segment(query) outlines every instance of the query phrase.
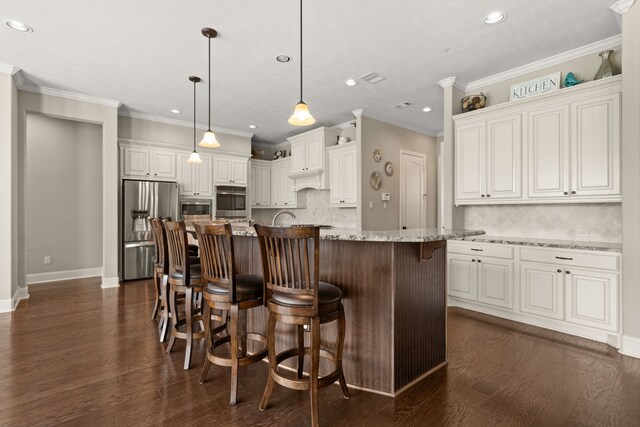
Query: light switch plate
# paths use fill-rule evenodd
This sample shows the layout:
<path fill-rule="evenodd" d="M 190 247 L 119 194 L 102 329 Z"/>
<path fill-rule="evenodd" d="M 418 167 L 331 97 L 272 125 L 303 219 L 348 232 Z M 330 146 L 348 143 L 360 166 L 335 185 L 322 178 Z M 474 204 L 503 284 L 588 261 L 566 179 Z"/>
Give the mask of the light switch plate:
<path fill-rule="evenodd" d="M 383 201 L 389 201 L 390 199 L 390 193 L 383 193 L 381 194 L 382 200 Z"/>

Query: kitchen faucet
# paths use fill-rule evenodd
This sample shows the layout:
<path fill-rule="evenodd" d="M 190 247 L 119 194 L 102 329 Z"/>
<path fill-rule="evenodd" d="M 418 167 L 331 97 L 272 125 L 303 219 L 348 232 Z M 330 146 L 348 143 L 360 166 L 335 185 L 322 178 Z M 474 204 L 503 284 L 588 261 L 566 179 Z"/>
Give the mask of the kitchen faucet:
<path fill-rule="evenodd" d="M 279 216 L 283 214 L 288 214 L 294 219 L 296 219 L 296 216 L 290 211 L 280 211 L 274 215 L 272 222 L 272 226 L 275 226 L 276 221 Z"/>

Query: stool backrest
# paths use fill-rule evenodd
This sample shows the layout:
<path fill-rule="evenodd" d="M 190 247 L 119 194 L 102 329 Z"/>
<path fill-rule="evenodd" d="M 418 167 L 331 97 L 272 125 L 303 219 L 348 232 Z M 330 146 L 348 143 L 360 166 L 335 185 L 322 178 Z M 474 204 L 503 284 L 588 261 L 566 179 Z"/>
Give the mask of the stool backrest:
<path fill-rule="evenodd" d="M 182 221 L 178 222 L 164 221 L 164 227 L 166 232 L 169 260 L 169 271 L 170 275 L 174 273 L 179 273 L 183 274 L 185 284 L 189 284 L 190 280 L 190 271 L 187 234 L 184 222 Z"/>
<path fill-rule="evenodd" d="M 203 278 L 208 282 L 215 283 L 228 287 L 229 291 L 229 302 L 236 303 L 235 260 L 232 230 L 230 223 L 226 222 L 220 222 L 208 224 L 195 223 L 195 227 L 200 251 L 200 255 Z"/>
<path fill-rule="evenodd" d="M 261 251 L 264 278 L 264 282 L 267 289 L 273 292 L 281 292 L 291 294 L 313 295 L 314 313 L 317 313 L 318 301 L 319 261 L 319 227 L 276 227 L 262 226 L 256 224 L 255 227 Z M 265 292 L 265 303 L 269 298 L 270 292 Z M 311 260 L 309 252 L 313 252 Z"/>
<path fill-rule="evenodd" d="M 156 250 L 156 265 L 161 265 L 165 274 L 168 274 L 169 269 L 169 265 L 167 241 L 166 232 L 164 228 L 164 224 L 161 218 L 150 218 L 150 221 L 154 238 Z M 171 218 L 166 218 L 166 220 L 171 220 Z"/>

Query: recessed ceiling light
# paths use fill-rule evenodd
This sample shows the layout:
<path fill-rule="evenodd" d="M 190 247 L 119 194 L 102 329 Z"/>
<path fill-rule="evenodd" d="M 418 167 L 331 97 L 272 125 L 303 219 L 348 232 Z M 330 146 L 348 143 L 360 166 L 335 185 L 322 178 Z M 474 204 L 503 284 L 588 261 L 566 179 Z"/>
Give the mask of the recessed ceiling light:
<path fill-rule="evenodd" d="M 355 80 L 353 79 L 349 79 L 344 82 L 344 84 L 347 86 L 352 87 L 357 85 L 359 83 Z"/>
<path fill-rule="evenodd" d="M 429 112 L 433 110 L 429 107 L 424 107 L 422 111 L 425 112 Z"/>
<path fill-rule="evenodd" d="M 485 16 L 484 21 L 485 24 L 496 24 L 501 22 L 505 20 L 506 18 L 506 14 L 502 12 L 498 11 L 495 11 Z"/>
<path fill-rule="evenodd" d="M 27 25 L 21 22 L 13 20 L 4 20 L 3 22 L 12 29 L 23 32 L 33 32 L 33 29 Z"/>
<path fill-rule="evenodd" d="M 291 61 L 291 57 L 287 55 L 281 54 L 279 55 L 277 55 L 276 58 L 277 61 L 282 63 L 286 63 Z"/>
<path fill-rule="evenodd" d="M 255 129 L 258 127 L 255 125 L 249 125 L 248 127 L 251 129 Z"/>
<path fill-rule="evenodd" d="M 169 111 L 175 114 L 180 114 L 181 112 L 181 111 L 176 109 L 173 109 Z"/>

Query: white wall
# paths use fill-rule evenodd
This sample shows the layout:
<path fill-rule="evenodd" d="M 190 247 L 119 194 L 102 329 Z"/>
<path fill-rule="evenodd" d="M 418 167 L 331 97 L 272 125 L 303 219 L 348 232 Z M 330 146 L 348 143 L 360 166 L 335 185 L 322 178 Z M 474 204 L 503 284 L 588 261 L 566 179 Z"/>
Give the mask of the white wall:
<path fill-rule="evenodd" d="M 47 117 L 39 114 L 26 114 L 26 167 L 27 173 L 25 197 L 26 219 L 26 262 L 27 282 L 46 280 L 46 276 L 32 276 L 36 274 L 100 268 L 102 264 L 102 131 L 101 125 Z M 43 256 L 51 256 L 51 265 L 43 264 Z"/>

